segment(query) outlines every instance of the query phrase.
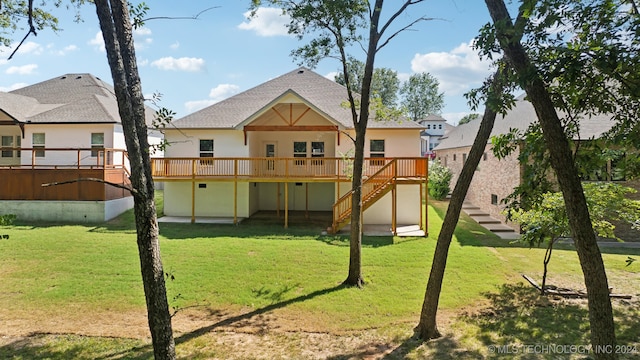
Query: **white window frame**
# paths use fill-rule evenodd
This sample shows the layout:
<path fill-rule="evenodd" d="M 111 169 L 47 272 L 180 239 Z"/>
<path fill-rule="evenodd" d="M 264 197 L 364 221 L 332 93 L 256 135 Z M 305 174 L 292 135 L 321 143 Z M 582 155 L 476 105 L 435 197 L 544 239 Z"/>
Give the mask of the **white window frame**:
<path fill-rule="evenodd" d="M 33 147 L 35 153 L 35 157 L 45 157 L 46 138 L 46 134 L 44 133 L 32 133 L 32 149 Z M 42 137 L 42 142 L 39 141 L 40 139 L 36 142 L 36 137 L 38 137 L 41 135 Z M 43 149 L 41 150 L 35 150 L 37 149 Z"/>

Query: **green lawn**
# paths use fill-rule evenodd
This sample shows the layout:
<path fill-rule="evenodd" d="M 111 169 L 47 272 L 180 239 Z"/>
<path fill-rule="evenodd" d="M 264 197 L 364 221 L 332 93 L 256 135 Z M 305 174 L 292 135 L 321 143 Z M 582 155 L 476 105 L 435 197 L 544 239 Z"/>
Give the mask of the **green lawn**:
<path fill-rule="evenodd" d="M 165 270 L 172 279 L 167 284 L 172 311 L 178 311 L 174 319 L 179 354 L 187 358 L 255 358 L 237 351 L 231 342 L 219 340 L 229 334 L 217 332 L 236 326 L 266 342 L 263 332 L 270 335 L 266 358 L 299 352 L 302 340 L 314 334 L 332 335 L 331 345 L 346 335 L 366 344 L 375 335 L 375 342 L 386 343 L 389 358 L 417 357 L 442 353 L 454 357 L 485 355 L 488 344 L 516 342 L 527 343 L 558 341 L 588 344 L 588 325 L 584 303 L 543 300 L 521 282 L 521 272 L 540 278 L 543 250 L 518 247 L 496 238 L 463 215 L 451 247 L 440 304 L 447 340 L 421 345 L 409 337 L 418 318 L 445 203 L 435 202 L 429 208 L 429 238 L 365 238 L 363 246 L 363 272 L 367 285 L 362 289 L 341 287 L 348 267 L 348 238 L 319 235 L 322 227 L 293 226 L 286 231 L 280 224 L 207 225 L 203 224 L 160 224 L 161 248 Z M 10 235 L 0 243 L 0 358 L 149 358 L 148 340 L 134 334 L 144 334 L 144 302 L 131 212 L 108 224 L 95 226 L 24 224 L 0 228 L 0 234 Z M 624 261 L 629 253 L 638 257 L 638 250 L 625 250 L 625 254 L 605 254 L 610 280 L 616 291 L 640 294 L 640 265 L 636 262 L 627 268 Z M 550 284 L 581 286 L 581 274 L 575 251 L 557 249 L 550 267 Z M 640 313 L 637 306 L 614 303 L 621 321 L 619 328 L 621 342 L 638 342 Z M 12 340 L 32 333 L 48 333 L 64 335 L 33 335 L 26 344 Z M 337 353 L 349 359 L 349 353 L 337 345 Z"/>

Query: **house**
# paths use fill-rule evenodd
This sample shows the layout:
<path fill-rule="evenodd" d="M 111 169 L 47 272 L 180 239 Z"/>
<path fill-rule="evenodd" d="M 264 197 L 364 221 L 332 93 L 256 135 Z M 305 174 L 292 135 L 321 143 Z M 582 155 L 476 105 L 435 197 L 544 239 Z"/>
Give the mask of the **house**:
<path fill-rule="evenodd" d="M 288 225 L 289 211 L 318 212 L 333 212 L 332 232 L 347 224 L 350 216 L 350 177 L 355 134 L 347 98 L 346 88 L 306 68 L 301 67 L 213 105 L 174 121 L 165 131 L 165 139 L 169 144 L 164 157 L 151 159 L 155 182 L 164 182 L 164 211 L 166 215 L 188 217 L 193 221 L 198 217 L 228 217 L 237 222 L 260 211 L 273 211 L 284 216 L 284 226 Z M 363 189 L 364 222 L 368 224 L 391 224 L 394 230 L 397 224 L 417 224 L 426 229 L 422 221 L 422 194 L 426 182 L 427 162 L 420 155 L 420 133 L 422 126 L 409 120 L 397 121 L 377 121 L 370 119 L 365 144 L 365 181 Z"/>
<path fill-rule="evenodd" d="M 431 114 L 418 122 L 426 129 L 421 132 L 421 155 L 433 158 L 434 154 L 433 149 L 440 143 L 440 139 L 449 131 L 454 127 L 447 123 L 445 119 L 438 115 Z"/>
<path fill-rule="evenodd" d="M 475 172 L 466 197 L 466 201 L 492 217 L 496 219 L 504 219 L 502 200 L 512 193 L 515 187 L 521 184 L 523 176 L 523 170 L 517 159 L 521 148 L 521 145 L 507 158 L 499 160 L 493 155 L 490 140 Z M 454 187 L 480 126 L 481 119 L 477 119 L 468 123 L 458 126 L 442 138 L 441 142 L 435 149 L 437 157 L 442 164 L 452 170 L 454 176 L 451 182 L 451 188 Z M 491 136 L 508 133 L 511 128 L 525 130 L 531 124 L 537 121 L 536 113 L 531 103 L 523 95 L 518 98 L 514 107 L 504 116 L 497 115 Z M 579 132 L 573 141 L 586 141 L 599 138 L 612 127 L 614 123 L 610 116 L 602 115 L 595 115 L 588 117 L 584 117 L 580 122 Z M 508 223 L 512 228 L 519 230 L 518 224 Z M 611 174 L 611 163 L 608 170 Z M 607 180 L 606 176 L 600 180 Z"/>
<path fill-rule="evenodd" d="M 128 191 L 102 183 L 84 181 L 42 188 L 42 184 L 76 180 L 80 178 L 94 178 L 118 184 L 129 184 L 128 168 L 123 131 L 112 86 L 89 74 L 67 74 L 9 92 L 0 92 L 0 214 L 16 214 L 19 219 L 35 221 L 98 222 L 110 219 L 132 207 L 133 201 Z M 154 111 L 148 110 L 148 120 L 152 119 Z"/>

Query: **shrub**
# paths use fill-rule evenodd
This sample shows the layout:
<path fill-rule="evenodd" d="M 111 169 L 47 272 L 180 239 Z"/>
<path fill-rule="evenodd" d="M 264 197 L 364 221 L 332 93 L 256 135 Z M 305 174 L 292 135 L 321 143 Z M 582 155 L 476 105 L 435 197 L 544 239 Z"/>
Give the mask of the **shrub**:
<path fill-rule="evenodd" d="M 0 215 L 0 226 L 7 226 L 12 225 L 17 217 L 13 214 L 8 214 L 6 215 Z"/>
<path fill-rule="evenodd" d="M 453 175 L 450 169 L 444 166 L 437 160 L 435 160 L 430 164 L 429 169 L 428 183 L 429 195 L 432 198 L 436 200 L 442 200 L 449 194 L 450 190 L 450 182 Z"/>

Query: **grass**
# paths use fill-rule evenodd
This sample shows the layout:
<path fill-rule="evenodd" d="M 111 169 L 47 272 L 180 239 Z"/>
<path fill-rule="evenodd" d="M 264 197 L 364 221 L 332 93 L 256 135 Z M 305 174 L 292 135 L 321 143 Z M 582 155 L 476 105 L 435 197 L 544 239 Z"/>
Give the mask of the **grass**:
<path fill-rule="evenodd" d="M 178 354 L 190 358 L 347 358 L 381 354 L 391 358 L 419 358 L 423 356 L 447 356 L 455 358 L 474 358 L 487 355 L 487 345 L 560 341 L 570 344 L 588 344 L 588 324 L 584 302 L 540 299 L 532 289 L 521 284 L 520 273 L 539 276 L 544 249 L 523 248 L 496 238 L 463 215 L 451 247 L 440 303 L 440 315 L 446 337 L 424 345 L 411 337 L 411 329 L 417 322 L 437 236 L 446 203 L 433 201 L 429 209 L 429 238 L 365 238 L 363 245 L 363 271 L 367 284 L 364 289 L 341 287 L 348 267 L 348 238 L 318 235 L 323 226 L 294 225 L 285 231 L 280 224 L 259 223 L 235 225 L 160 224 L 161 247 L 171 308 L 173 312 Z M 6 324 L 0 328 L 0 358 L 108 358 L 150 358 L 144 301 L 131 212 L 107 224 L 92 226 L 48 224 L 20 224 L 0 229 L 9 239 L 0 240 L 0 318 Z M 610 280 L 617 292 L 640 293 L 640 265 L 624 266 L 627 255 L 638 255 L 638 249 L 625 249 L 623 254 L 604 254 Z M 581 286 L 580 268 L 574 250 L 555 249 L 550 271 L 551 284 Z M 616 309 L 619 337 L 623 343 L 638 342 L 640 310 L 617 302 Z M 162 212 L 161 196 L 157 205 Z"/>

